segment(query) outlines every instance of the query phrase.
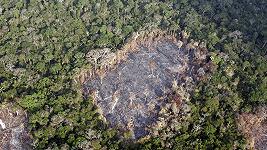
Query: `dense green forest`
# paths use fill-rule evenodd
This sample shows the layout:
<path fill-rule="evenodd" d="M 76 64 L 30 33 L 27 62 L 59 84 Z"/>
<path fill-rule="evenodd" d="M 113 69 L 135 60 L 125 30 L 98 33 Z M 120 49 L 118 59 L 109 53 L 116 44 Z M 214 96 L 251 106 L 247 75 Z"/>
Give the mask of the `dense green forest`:
<path fill-rule="evenodd" d="M 33 138 L 33 146 L 36 150 L 49 148 L 56 149 L 102 149 L 164 149 L 168 148 L 181 149 L 244 149 L 246 143 L 244 137 L 238 132 L 235 121 L 236 114 L 242 112 L 252 112 L 254 107 L 267 104 L 267 2 L 262 0 L 145 0 L 48 0 L 0 0 L 0 104 L 13 103 L 26 109 L 29 114 L 29 129 Z M 199 82 L 191 100 L 192 114 L 188 121 L 182 124 L 179 131 L 174 136 L 168 136 L 168 131 L 161 131 L 165 138 L 159 136 L 134 144 L 120 137 L 116 130 L 111 128 L 100 119 L 91 99 L 84 99 L 79 85 L 73 82 L 73 77 L 83 68 L 90 67 L 85 58 L 86 53 L 92 49 L 108 47 L 115 51 L 122 47 L 128 36 L 146 26 L 155 26 L 172 34 L 185 30 L 191 33 L 189 37 L 199 41 L 204 39 L 211 54 L 210 60 L 215 64 L 215 70 L 208 81 Z"/>

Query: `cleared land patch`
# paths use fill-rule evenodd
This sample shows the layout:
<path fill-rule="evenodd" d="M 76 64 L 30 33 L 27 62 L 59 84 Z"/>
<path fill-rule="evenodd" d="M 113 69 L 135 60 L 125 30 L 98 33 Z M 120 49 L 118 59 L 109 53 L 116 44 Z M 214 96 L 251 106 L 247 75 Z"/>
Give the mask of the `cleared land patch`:
<path fill-rule="evenodd" d="M 267 148 L 267 108 L 265 107 L 259 107 L 254 114 L 250 113 L 243 113 L 239 115 L 237 120 L 239 129 L 240 129 L 247 139 L 248 145 L 247 149 L 266 150 Z"/>
<path fill-rule="evenodd" d="M 100 67 L 91 72 L 87 73 L 87 77 L 81 76 L 85 80 L 83 85 L 85 93 L 92 96 L 95 104 L 99 107 L 101 113 L 105 119 L 109 122 L 111 126 L 118 127 L 123 130 L 131 130 L 133 138 L 140 138 L 150 133 L 149 126 L 158 126 L 167 120 L 160 122 L 158 117 L 160 112 L 164 109 L 169 109 L 174 116 L 178 117 L 178 114 L 183 114 L 188 113 L 190 108 L 186 103 L 189 99 L 189 94 L 193 87 L 195 82 L 204 76 L 207 69 L 203 66 L 206 62 L 206 50 L 204 46 L 200 47 L 198 42 L 187 43 L 185 39 L 178 40 L 171 36 L 161 36 L 154 37 L 150 35 L 144 38 L 141 42 L 136 41 L 125 49 L 119 51 L 115 54 L 107 54 L 107 59 L 111 55 L 111 59 L 106 62 L 111 63 L 115 59 L 116 64 L 111 66 L 100 65 Z M 96 67 L 98 61 L 101 62 L 103 61 L 96 59 L 92 61 Z M 89 57 L 92 60 L 91 53 Z"/>
<path fill-rule="evenodd" d="M 31 141 L 30 136 L 26 128 L 27 118 L 26 112 L 21 109 L 12 110 L 12 106 L 2 106 L 4 107 L 0 107 L 0 149 L 7 150 L 12 149 L 20 150 L 27 149 L 31 149 L 31 145 L 30 147 Z"/>

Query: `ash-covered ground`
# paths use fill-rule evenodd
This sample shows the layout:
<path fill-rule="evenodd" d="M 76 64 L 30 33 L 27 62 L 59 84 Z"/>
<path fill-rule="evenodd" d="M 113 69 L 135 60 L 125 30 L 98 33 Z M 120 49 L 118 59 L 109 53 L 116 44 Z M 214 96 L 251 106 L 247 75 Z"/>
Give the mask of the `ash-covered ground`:
<path fill-rule="evenodd" d="M 253 129 L 254 133 L 260 133 L 260 137 L 259 135 L 258 138 L 255 138 L 255 149 L 258 150 L 266 150 L 267 148 L 267 121 L 265 120 L 260 127 L 256 128 Z"/>
<path fill-rule="evenodd" d="M 12 106 L 7 106 L 0 108 L 0 149 L 3 150 L 18 150 L 31 149 L 31 141 L 30 136 L 27 130 L 26 129 L 26 125 L 27 121 L 26 112 L 21 109 L 14 110 L 13 111 Z"/>
<path fill-rule="evenodd" d="M 173 42 L 166 40 L 153 43 L 148 46 L 140 45 L 138 51 L 129 53 L 127 59 L 119 64 L 113 69 L 106 72 L 103 78 L 97 76 L 88 80 L 84 85 L 84 89 L 89 93 L 94 93 L 95 104 L 100 108 L 103 113 L 103 115 L 112 126 L 120 127 L 121 129 L 130 130 L 134 133 L 132 138 L 137 138 L 142 137 L 148 134 L 146 127 L 156 121 L 157 121 L 157 115 L 161 106 L 166 102 L 168 93 L 170 93 L 173 83 L 182 84 L 181 82 L 186 82 L 180 80 L 181 76 L 189 76 L 192 67 L 189 63 L 193 56 L 190 55 L 190 51 L 186 51 L 185 48 L 178 48 Z"/>

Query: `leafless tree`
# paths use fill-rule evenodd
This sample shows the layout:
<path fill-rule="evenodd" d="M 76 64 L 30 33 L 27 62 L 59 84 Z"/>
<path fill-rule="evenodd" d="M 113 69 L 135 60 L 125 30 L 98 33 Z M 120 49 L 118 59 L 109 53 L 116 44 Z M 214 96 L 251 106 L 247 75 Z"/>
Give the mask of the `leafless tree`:
<path fill-rule="evenodd" d="M 153 73 L 156 68 L 156 64 L 157 65 L 155 61 L 153 60 L 149 60 L 149 64 L 148 64 L 151 71 L 152 76 L 154 76 L 154 74 Z"/>
<path fill-rule="evenodd" d="M 112 98 L 113 104 L 111 110 L 112 113 L 114 109 L 117 104 L 118 100 L 119 100 L 119 96 L 120 92 L 117 90 L 113 93 Z"/>
<path fill-rule="evenodd" d="M 130 108 L 133 104 L 133 100 L 137 99 L 136 98 L 136 97 L 135 93 L 131 92 L 129 92 L 129 96 L 130 104 Z"/>
<path fill-rule="evenodd" d="M 180 51 L 180 49 L 183 45 L 183 42 L 179 40 L 177 41 L 177 45 L 179 49 Z"/>

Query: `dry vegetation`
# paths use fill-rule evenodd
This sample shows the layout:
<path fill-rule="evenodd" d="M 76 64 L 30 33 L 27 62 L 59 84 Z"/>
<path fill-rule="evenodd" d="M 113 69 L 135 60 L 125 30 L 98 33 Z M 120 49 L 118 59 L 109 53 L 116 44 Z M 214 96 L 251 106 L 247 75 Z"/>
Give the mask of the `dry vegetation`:
<path fill-rule="evenodd" d="M 95 107 L 98 97 L 97 90 L 83 91 L 87 88 L 81 88 L 91 80 L 98 78 L 99 83 L 107 85 L 106 79 L 130 58 L 129 51 L 137 53 L 141 44 L 148 49 L 154 50 L 156 43 L 162 39 L 169 40 L 170 49 L 187 50 L 195 47 L 197 51 L 188 50 L 192 55 L 193 51 L 196 57 L 190 58 L 178 68 L 170 67 L 160 72 L 168 72 L 169 81 L 174 91 L 167 93 L 170 99 L 164 99 L 172 104 L 161 105 L 162 111 L 162 120 L 157 120 L 159 124 L 166 118 L 167 125 L 165 131 L 158 130 L 158 139 L 155 135 L 132 149 L 244 149 L 244 138 L 237 129 L 235 117 L 235 113 L 252 111 L 252 107 L 267 104 L 267 69 L 266 48 L 267 34 L 266 30 L 267 18 L 267 5 L 266 0 L 211 0 L 185 0 L 177 1 L 155 0 L 116 0 L 100 1 L 90 0 L 0 0 L 0 103 L 12 103 L 23 108 L 28 113 L 29 129 L 34 141 L 33 148 L 41 149 L 125 149 L 124 140 L 120 140 L 116 130 L 105 124 L 98 114 L 105 113 Z M 172 123 L 171 117 L 188 109 L 191 115 L 186 123 Z M 159 73 L 157 61 L 150 60 L 148 69 L 143 72 L 148 74 L 153 78 Z M 118 97 L 125 93 L 113 91 L 111 107 L 116 112 L 117 107 L 121 102 Z M 132 109 L 136 108 L 135 101 L 139 94 L 132 92 L 129 97 L 129 104 Z M 185 74 L 181 78 L 180 82 L 171 80 L 176 71 L 189 73 L 190 77 Z M 150 101 L 151 91 L 143 88 L 143 98 Z M 207 57 L 210 62 L 205 63 L 205 56 L 207 49 L 211 55 Z M 95 98 L 88 98 L 83 93 L 93 93 Z M 189 107 L 183 107 L 188 98 L 191 103 Z M 154 26 L 165 31 L 153 31 Z M 123 73 L 119 73 L 119 79 L 125 79 Z M 130 122 L 127 128 L 131 128 L 134 123 Z M 194 89 L 191 94 L 187 89 Z M 207 76 L 212 69 L 211 77 Z M 153 111 L 154 107 L 148 107 Z M 204 38 L 206 42 L 201 42 Z M 158 93 L 162 93 L 159 89 Z"/>
<path fill-rule="evenodd" d="M 140 46 L 143 46 L 151 50 L 156 48 L 157 42 L 167 41 L 171 42 L 176 45 L 179 49 L 183 47 L 188 52 L 188 56 L 190 50 L 195 50 L 194 54 L 196 58 L 195 61 L 200 64 L 205 61 L 208 52 L 206 46 L 205 42 L 195 41 L 192 39 L 190 40 L 188 39 L 190 34 L 185 31 L 183 31 L 175 35 L 171 35 L 166 31 L 151 27 L 147 27 L 142 29 L 138 32 L 134 32 L 131 36 L 127 38 L 123 47 L 116 51 L 115 53 L 111 52 L 110 48 L 95 49 L 91 50 L 86 54 L 87 60 L 91 65 L 91 69 L 86 68 L 79 71 L 74 79 L 75 83 L 79 83 L 83 84 L 87 80 L 97 75 L 99 76 L 103 76 L 105 72 L 116 67 L 116 65 L 123 61 L 127 60 L 128 54 L 135 52 L 139 50 Z"/>
<path fill-rule="evenodd" d="M 213 64 L 207 61 L 207 49 L 204 42 L 189 40 L 189 33 L 183 31 L 175 36 L 171 35 L 164 31 L 157 29 L 152 29 L 148 30 L 142 30 L 133 34 L 132 36 L 128 38 L 127 43 L 119 50 L 114 53 L 108 48 L 91 50 L 87 55 L 88 61 L 92 67 L 91 69 L 81 71 L 74 81 L 83 85 L 84 96 L 88 95 L 92 96 L 94 102 L 99 108 L 98 112 L 100 113 L 103 120 L 107 120 L 113 124 L 119 125 L 121 129 L 125 128 L 133 134 L 133 138 L 135 138 L 135 130 L 142 130 L 142 136 L 147 135 L 144 139 L 148 138 L 151 136 L 159 136 L 164 138 L 174 135 L 162 135 L 161 130 L 168 128 L 172 131 L 175 132 L 180 129 L 179 125 L 190 115 L 190 107 L 188 104 L 192 92 L 196 83 L 201 80 L 205 80 L 210 76 L 206 75 L 212 70 Z M 134 113 L 127 114 L 127 110 L 123 110 L 116 112 L 115 107 L 124 107 L 125 104 L 118 104 L 120 95 L 126 94 L 126 91 L 122 91 L 109 89 L 105 92 L 114 92 L 111 96 L 101 97 L 103 88 L 107 86 L 106 82 L 111 82 L 116 86 L 117 79 L 112 81 L 108 81 L 105 77 L 111 74 L 118 74 L 118 81 L 121 82 L 122 75 L 121 74 L 122 70 L 117 66 L 129 63 L 129 55 L 136 55 L 135 57 L 142 55 L 144 47 L 148 53 L 159 53 L 158 56 L 169 58 L 170 57 L 179 63 L 178 67 L 175 63 L 165 69 L 158 66 L 160 62 L 155 62 L 155 60 L 151 59 L 144 61 L 144 66 L 147 62 L 151 78 L 156 76 L 154 72 L 156 72 L 163 69 L 166 74 L 161 74 L 170 80 L 171 86 L 162 85 L 163 95 L 151 99 L 152 94 L 154 89 L 144 88 L 144 101 L 149 101 L 148 104 L 139 103 L 134 105 L 136 97 L 140 97 L 140 93 L 138 93 L 131 91 L 128 98 L 124 97 L 123 101 L 130 100 L 129 107 L 124 109 L 130 109 L 147 112 L 148 111 L 153 122 L 146 123 L 140 127 L 145 129 L 136 129 L 138 123 L 135 124 L 139 118 L 133 117 Z M 123 119 L 119 122 L 107 117 L 114 113 L 116 119 L 116 114 L 122 118 L 128 118 L 126 125 L 122 125 Z M 170 53 L 166 55 L 157 49 L 164 49 L 164 45 L 167 46 L 173 45 L 174 50 L 169 48 Z M 145 81 L 139 81 L 140 90 Z M 144 105 L 148 105 L 148 110 L 144 109 Z M 110 97 L 112 97 L 110 102 L 105 102 Z M 125 84 L 123 88 L 128 88 L 126 82 Z M 154 79 L 157 80 L 163 77 L 160 77 Z M 160 108 L 155 108 L 158 104 Z M 126 80 L 132 80 L 130 77 Z M 113 103 L 111 107 L 109 103 Z M 141 78 L 147 78 L 146 76 Z M 97 80 L 100 80 L 98 84 Z"/>
<path fill-rule="evenodd" d="M 238 114 L 237 121 L 239 129 L 244 134 L 247 139 L 248 146 L 247 147 L 248 149 L 252 149 L 263 150 L 267 148 L 266 146 L 267 138 L 267 108 L 265 107 L 260 107 L 256 109 L 255 113 L 243 113 L 239 115 Z"/>

